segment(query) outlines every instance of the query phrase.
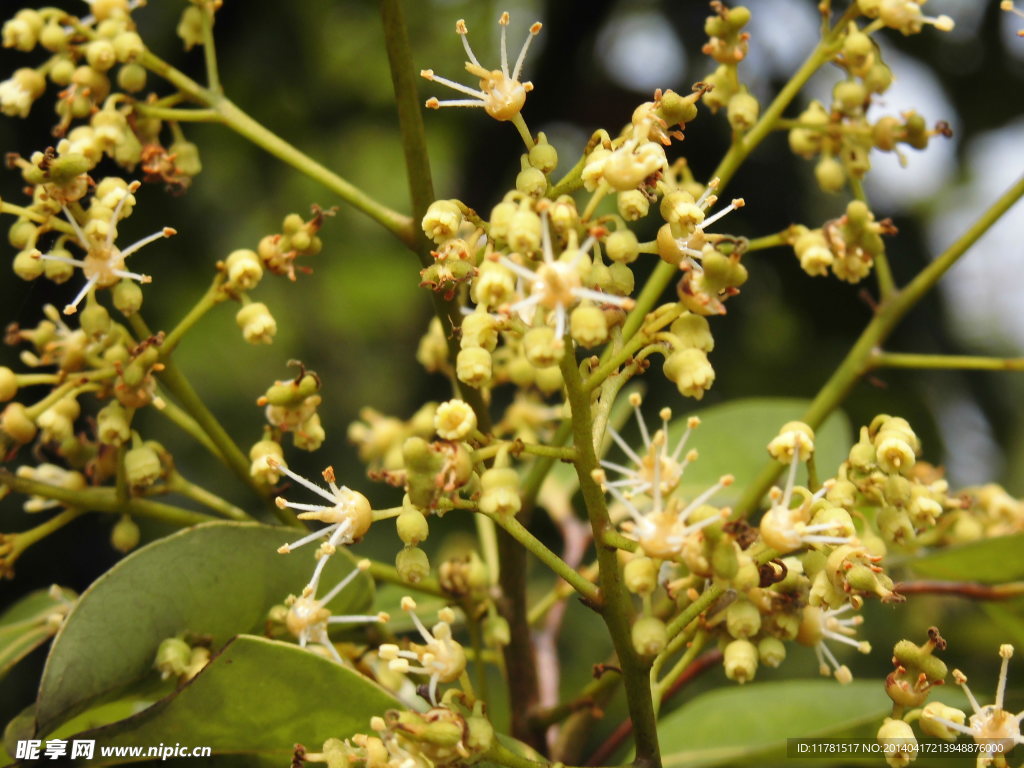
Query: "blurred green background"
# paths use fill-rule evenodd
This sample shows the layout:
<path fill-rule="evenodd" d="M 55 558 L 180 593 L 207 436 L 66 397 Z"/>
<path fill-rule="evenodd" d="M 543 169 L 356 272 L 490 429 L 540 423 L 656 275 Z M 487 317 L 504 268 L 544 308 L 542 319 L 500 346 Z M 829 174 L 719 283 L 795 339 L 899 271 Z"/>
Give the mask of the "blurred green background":
<path fill-rule="evenodd" d="M 288 359 L 299 359 L 323 378 L 325 445 L 313 455 L 285 449 L 289 465 L 310 477 L 330 462 L 346 483 L 365 491 L 381 506 L 395 495 L 367 481 L 344 432 L 364 405 L 407 418 L 425 400 L 448 396 L 446 382 L 423 373 L 412 356 L 430 314 L 429 294 L 418 288 L 417 260 L 370 220 L 342 206 L 321 232 L 326 248 L 295 283 L 268 275 L 252 296 L 270 306 L 280 329 L 272 346 L 245 345 L 228 304 L 212 311 L 175 354 L 180 367 L 242 446 L 260 438 L 264 415 L 254 401 L 276 379 L 289 378 Z M 1012 35 L 1019 26 L 993 2 L 932 0 L 927 10 L 957 18 L 953 34 L 881 35 L 898 83 L 871 115 L 917 108 L 929 121 L 948 120 L 955 138 L 909 157 L 906 170 L 876 153 L 879 181 L 867 187 L 878 217 L 892 216 L 901 233 L 888 243 L 896 280 L 907 281 L 1024 167 L 1024 41 Z M 684 92 L 712 69 L 700 52 L 706 3 L 656 0 L 514 2 L 418 0 L 406 4 L 416 66 L 462 80 L 463 50 L 453 30 L 455 18 L 466 18 L 475 50 L 484 64 L 497 62 L 497 15 L 510 10 L 509 46 L 517 51 L 529 23 L 538 18 L 545 24 L 525 68 L 536 87 L 523 113 L 533 131 L 546 130 L 569 168 L 594 128 L 618 129 L 657 86 Z M 285 5 L 273 0 L 226 0 L 216 27 L 222 76 L 229 97 L 261 122 L 388 205 L 407 211 L 408 196 L 377 6 L 367 0 L 313 0 Z M 142 312 L 152 327 L 169 330 L 203 292 L 219 259 L 278 230 L 285 214 L 338 203 L 319 186 L 220 127 L 185 125 L 185 134 L 201 148 L 204 170 L 187 194 L 175 197 L 154 184 L 140 190 L 135 214 L 120 228 L 122 245 L 166 225 L 180 233 L 133 256 L 132 268 L 152 275 Z M 813 396 L 869 318 L 871 279 L 857 286 L 805 275 L 788 249 L 752 253 L 746 262 L 752 276 L 724 317 L 714 319 L 716 384 L 702 405 L 751 396 Z M 855 426 L 884 411 L 908 417 L 924 441 L 926 460 L 947 464 L 954 486 L 998 479 L 1015 495 L 1024 494 L 1023 379 L 1019 374 L 881 371 L 858 386 L 844 408 Z M 1023 227 L 1019 207 L 901 325 L 888 345 L 894 351 L 1024 355 L 1024 317 L 1020 309 Z M 468 109 L 425 114 L 436 192 L 487 212 L 513 183 L 522 148 L 514 129 Z M 812 164 L 791 155 L 781 132 L 769 138 L 730 185 L 729 195 L 744 197 L 748 206 L 722 223 L 721 230 L 755 238 L 796 222 L 816 225 L 841 213 L 847 198 L 821 194 L 813 185 Z M 868 628 L 877 653 L 852 665 L 860 678 L 887 670 L 886 648 L 899 637 L 892 625 L 915 627 L 918 641 L 930 623 L 941 623 L 959 662 L 976 668 L 986 693 L 994 679 L 999 634 L 976 605 L 921 599 L 902 607 L 871 606 Z M 764 105 L 812 47 L 818 18 L 814 0 L 752 0 L 751 57 L 740 69 Z M 81 590 L 117 559 L 107 540 L 113 520 L 90 515 L 29 552 L 18 563 L 17 581 L 3 586 L 0 603 L 53 581 Z M 252 504 L 244 489 L 164 420 L 143 412 L 139 431 L 171 448 L 184 475 L 240 504 Z M 0 321 L 37 324 L 42 303 L 65 304 L 81 284 L 23 283 L 8 270 L 0 278 Z M 151 49 L 200 79 L 202 53 L 184 54 L 173 30 L 184 1 L 160 0 L 135 15 Z M 703 110 L 679 147 L 700 179 L 709 175 L 727 146 L 726 119 Z M 0 147 L 26 156 L 50 143 L 52 92 L 25 119 L 0 121 Z M 0 716 L 7 717 L 29 702 L 43 657 L 38 653 L 1 684 Z M 653 400 L 683 412 L 693 407 L 657 374 L 647 377 Z M 18 530 L 31 524 L 13 496 L 0 501 L 0 530 Z M 13 202 L 24 200 L 16 172 L 0 175 L 0 196 Z M 825 71 L 807 90 L 826 101 L 837 71 Z M 388 558 L 400 545 L 390 530 L 378 538 L 378 553 Z M 0 74 L 24 65 L 25 55 L 1 52 Z M 17 350 L 4 347 L 0 363 L 17 367 Z M 802 663 L 795 656 L 782 671 L 794 675 Z M 424 81 L 421 94 L 447 96 Z M 1021 686 L 1011 684 L 1011 705 L 1020 699 Z M 809 651 L 801 671 L 815 674 Z M 701 685 L 722 680 L 716 670 Z M 62 4 L 82 13 L 83 3 Z"/>

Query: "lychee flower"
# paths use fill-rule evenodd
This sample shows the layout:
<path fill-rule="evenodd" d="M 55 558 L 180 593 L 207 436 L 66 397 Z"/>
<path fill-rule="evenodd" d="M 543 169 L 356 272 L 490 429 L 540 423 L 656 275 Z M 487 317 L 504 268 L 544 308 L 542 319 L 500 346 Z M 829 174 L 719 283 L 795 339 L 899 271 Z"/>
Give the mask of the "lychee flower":
<path fill-rule="evenodd" d="M 319 644 L 329 651 L 336 661 L 341 662 L 341 658 L 328 635 L 328 627 L 332 624 L 346 624 L 384 622 L 389 621 L 389 615 L 383 612 L 373 615 L 344 615 L 332 616 L 327 605 L 363 572 L 369 568 L 370 564 L 369 560 L 363 560 L 321 599 L 315 597 L 320 573 L 319 565 L 328 559 L 326 555 L 320 559 L 314 578 L 304 589 L 300 596 L 290 596 L 286 603 L 289 609 L 285 621 L 286 627 L 298 640 L 301 647 L 305 647 L 310 642 Z"/>
<path fill-rule="evenodd" d="M 805 489 L 795 486 L 796 473 L 800 462 L 808 459 L 814 450 L 813 433 L 807 425 L 797 422 L 789 422 L 768 445 L 769 453 L 778 460 L 789 465 L 785 488 L 773 487 L 770 492 L 772 506 L 763 516 L 760 522 L 761 535 L 766 544 L 781 554 L 792 552 L 807 544 L 851 544 L 856 540 L 850 535 L 841 535 L 849 531 L 852 535 L 852 528 L 846 515 L 812 524 L 810 512 L 815 503 L 822 499 L 834 483 L 828 481 L 816 492 L 812 494 Z M 791 506 L 795 491 L 801 491 L 805 499 L 795 507 Z"/>
<path fill-rule="evenodd" d="M 606 487 L 622 489 L 627 498 L 635 494 L 651 493 L 657 477 L 658 493 L 667 496 L 677 487 L 689 463 L 697 458 L 697 451 L 691 450 L 684 456 L 683 452 L 692 432 L 700 423 L 699 417 L 691 417 L 687 423 L 687 428 L 673 450 L 669 451 L 667 437 L 668 423 L 672 416 L 671 408 L 663 408 L 659 413 L 663 427 L 656 432 L 653 440 L 643 419 L 640 409 L 642 397 L 634 392 L 628 399 L 634 410 L 645 450 L 640 453 L 634 451 L 615 429 L 609 426 L 608 431 L 612 438 L 634 464 L 632 468 L 606 460 L 599 462 L 603 468 L 622 475 L 621 479 L 606 482 Z"/>
<path fill-rule="evenodd" d="M 727 515 L 727 510 L 705 515 L 691 523 L 690 518 L 720 490 L 733 482 L 733 475 L 722 476 L 717 483 L 686 504 L 670 494 L 677 488 L 686 465 L 698 456 L 691 450 L 681 462 L 680 457 L 690 434 L 700 421 L 691 418 L 688 428 L 671 454 L 667 446 L 667 422 L 671 415 L 669 408 L 661 410 L 663 425 L 651 438 L 639 412 L 640 398 L 634 395 L 630 400 L 636 410 L 646 453 L 642 456 L 632 449 L 614 430 L 610 431 L 613 438 L 635 465 L 635 469 L 603 460 L 602 468 L 593 473 L 594 479 L 621 504 L 632 520 L 632 533 L 647 556 L 663 559 L 676 559 L 682 552 L 686 541 L 690 536 Z M 620 480 L 608 481 L 605 468 L 623 475 Z"/>
<path fill-rule="evenodd" d="M 953 730 L 972 737 L 976 743 L 989 744 L 993 751 L 986 753 L 983 749 L 978 758 L 978 766 L 990 765 L 995 755 L 1005 755 L 1016 745 L 1024 742 L 1019 725 L 1024 718 L 1024 711 L 1016 714 L 1004 710 L 1004 699 L 1007 679 L 1008 663 L 1014 652 L 1013 645 L 1004 644 L 999 647 L 999 654 L 1002 659 L 994 703 L 981 707 L 967 685 L 967 677 L 959 670 L 954 670 L 953 677 L 963 690 L 972 708 L 973 712 L 966 725 L 938 716 L 932 718 Z"/>
<path fill-rule="evenodd" d="M 279 548 L 278 553 L 285 554 L 312 541 L 328 537 L 318 550 L 318 563 L 310 584 L 314 592 L 323 568 L 337 546 L 354 543 L 364 535 L 372 523 L 372 511 L 369 501 L 360 493 L 336 484 L 336 478 L 332 467 L 326 468 L 322 474 L 330 488 L 326 490 L 297 474 L 269 455 L 265 461 L 274 470 L 280 472 L 330 502 L 330 505 L 323 505 L 291 502 L 279 496 L 275 500 L 277 507 L 300 510 L 299 519 L 316 520 L 330 524 L 325 527 Z"/>
<path fill-rule="evenodd" d="M 636 305 L 632 298 L 609 294 L 584 287 L 582 272 L 590 267 L 590 262 L 587 253 L 597 240 L 591 235 L 577 249 L 572 244 L 556 259 L 554 254 L 548 218 L 546 209 L 541 209 L 543 261 L 534 271 L 504 255 L 498 256 L 498 262 L 506 267 L 524 281 L 528 291 L 528 296 L 508 306 L 507 311 L 528 319 L 534 307 L 540 307 L 554 314 L 555 342 L 560 343 L 564 335 L 568 318 L 568 310 L 581 301 L 590 300 L 602 305 L 612 305 L 628 310 Z"/>
<path fill-rule="evenodd" d="M 848 603 L 838 608 L 825 610 L 814 606 L 806 606 L 803 610 L 802 621 L 796 638 L 798 642 L 813 648 L 818 660 L 820 673 L 824 676 L 834 676 L 842 685 L 852 681 L 852 674 L 847 666 L 841 664 L 826 644 L 826 639 L 854 647 L 862 654 L 869 654 L 872 646 L 866 641 L 858 641 L 854 638 L 856 627 L 863 623 L 863 616 L 857 615 L 844 618 L 839 617 L 854 608 Z"/>
<path fill-rule="evenodd" d="M 676 245 L 682 253 L 689 257 L 690 266 L 699 271 L 702 266 L 694 260 L 704 256 L 705 230 L 733 211 L 746 206 L 743 198 L 733 199 L 728 206 L 709 216 L 706 212 L 718 202 L 718 197 L 715 193 L 721 181 L 717 178 L 711 180 L 701 195 L 696 200 L 688 196 L 690 202 L 680 204 L 672 217 L 688 235 L 675 238 Z M 686 193 L 679 193 L 682 202 Z"/>
<path fill-rule="evenodd" d="M 467 72 L 479 78 L 479 90 L 434 74 L 433 70 L 427 69 L 421 71 L 421 76 L 430 81 L 439 83 L 473 98 L 440 101 L 435 96 L 426 101 L 426 107 L 433 109 L 444 107 L 483 107 L 488 115 L 500 121 L 512 120 L 518 116 L 525 103 L 527 94 L 533 89 L 532 83 L 519 81 L 523 64 L 532 39 L 542 30 L 542 23 L 536 22 L 530 27 L 529 34 L 520 52 L 513 69 L 509 71 L 506 37 L 506 28 L 509 23 L 509 15 L 506 11 L 498 18 L 501 29 L 501 69 L 489 70 L 480 64 L 468 41 L 468 29 L 463 19 L 456 21 L 456 31 L 462 40 L 468 59 L 465 65 Z"/>
<path fill-rule="evenodd" d="M 465 652 L 460 644 L 452 639 L 451 625 L 455 619 L 455 613 L 449 608 L 443 608 L 438 613 L 439 621 L 431 630 L 427 629 L 416 613 L 416 602 L 410 597 L 403 597 L 401 606 L 409 614 L 425 644 L 410 644 L 411 650 L 402 650 L 395 644 L 382 644 L 378 652 L 381 658 L 388 661 L 391 669 L 404 674 L 409 672 L 429 676 L 429 699 L 436 707 L 437 701 L 437 687 L 439 683 L 449 683 L 458 680 L 465 670 L 467 661 Z M 411 666 L 409 661 L 417 661 L 421 666 Z"/>
<path fill-rule="evenodd" d="M 152 282 L 149 276 L 125 270 L 125 260 L 130 256 L 153 241 L 175 235 L 177 230 L 168 227 L 141 239 L 123 249 L 117 247 L 113 244 L 117 234 L 117 225 L 126 204 L 134 204 L 134 193 L 142 184 L 136 181 L 128 185 L 119 198 L 108 222 L 90 222 L 90 224 L 101 224 L 87 234 L 64 205 L 64 211 L 74 231 L 78 243 L 86 252 L 82 259 L 78 259 L 50 254 L 39 254 L 38 258 L 65 262 L 80 268 L 88 280 L 76 296 L 63 310 L 64 314 L 74 314 L 81 301 L 95 288 L 111 287 L 124 277 L 142 283 Z"/>

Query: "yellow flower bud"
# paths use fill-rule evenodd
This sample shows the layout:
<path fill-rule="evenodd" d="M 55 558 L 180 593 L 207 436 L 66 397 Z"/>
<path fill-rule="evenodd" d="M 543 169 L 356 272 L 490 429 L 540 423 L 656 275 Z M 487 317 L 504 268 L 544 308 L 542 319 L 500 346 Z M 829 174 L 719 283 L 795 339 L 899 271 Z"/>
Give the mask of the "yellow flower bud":
<path fill-rule="evenodd" d="M 726 677 L 741 684 L 751 681 L 755 676 L 758 664 L 758 650 L 750 641 L 743 639 L 737 639 L 726 645 L 723 655 L 723 663 Z"/>
<path fill-rule="evenodd" d="M 265 304 L 261 302 L 253 302 L 240 309 L 236 315 L 236 323 L 242 330 L 244 340 L 251 344 L 271 344 L 277 331 L 276 321 Z"/>
<path fill-rule="evenodd" d="M 470 436 L 477 427 L 477 420 L 475 412 L 468 404 L 459 399 L 453 399 L 440 404 L 435 412 L 434 423 L 438 436 L 445 440 L 463 440 Z"/>

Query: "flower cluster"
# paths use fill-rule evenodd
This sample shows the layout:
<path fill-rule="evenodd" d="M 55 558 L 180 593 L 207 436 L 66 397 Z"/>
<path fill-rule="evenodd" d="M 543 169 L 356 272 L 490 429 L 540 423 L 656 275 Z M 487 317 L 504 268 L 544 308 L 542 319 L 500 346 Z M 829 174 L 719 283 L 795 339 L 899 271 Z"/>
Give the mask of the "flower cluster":
<path fill-rule="evenodd" d="M 931 130 L 922 116 L 914 111 L 898 116 L 884 116 L 871 123 L 868 111 L 890 87 L 893 76 L 870 32 L 880 24 L 898 29 L 905 35 L 917 33 L 928 23 L 945 32 L 953 28 L 953 21 L 947 16 L 932 18 L 923 15 L 920 2 L 913 0 L 871 0 L 858 3 L 858 9 L 869 19 L 878 19 L 877 23 L 861 29 L 851 20 L 842 39 L 842 44 L 833 61 L 846 73 L 846 78 L 837 82 L 833 88 L 831 109 L 813 100 L 794 122 L 789 134 L 789 144 L 795 154 L 808 158 L 819 157 L 814 174 L 820 187 L 827 192 L 838 192 L 849 182 L 858 183 L 871 167 L 869 155 L 872 149 L 899 152 L 900 145 L 919 150 L 926 148 L 931 138 L 937 135 L 949 136 L 949 126 L 941 122 Z"/>

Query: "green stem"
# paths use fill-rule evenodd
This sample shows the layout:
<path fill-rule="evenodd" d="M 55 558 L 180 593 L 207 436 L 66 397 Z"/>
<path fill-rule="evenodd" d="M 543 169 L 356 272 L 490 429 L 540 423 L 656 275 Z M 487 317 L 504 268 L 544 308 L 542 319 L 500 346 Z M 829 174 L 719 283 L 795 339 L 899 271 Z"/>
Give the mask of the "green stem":
<path fill-rule="evenodd" d="M 225 461 L 223 456 L 209 437 L 201 428 L 194 419 L 172 401 L 164 399 L 162 408 L 157 409 L 159 413 L 175 424 L 204 447 L 209 453 L 221 462 Z"/>
<path fill-rule="evenodd" d="M 0 575 L 8 575 L 13 572 L 12 567 L 17 559 L 31 546 L 52 534 L 83 514 L 83 510 L 76 508 L 68 508 L 33 528 L 13 534 L 0 534 L 0 545 L 8 544 L 10 548 L 0 547 Z"/>
<path fill-rule="evenodd" d="M 79 490 L 72 490 L 14 475 L 6 470 L 0 470 L 0 486 L 5 486 L 18 493 L 55 499 L 69 505 L 92 511 L 123 514 L 153 519 L 178 527 L 184 527 L 221 519 L 213 516 L 146 499 L 132 498 L 125 503 L 118 499 L 115 488 L 90 488 Z"/>
<path fill-rule="evenodd" d="M 65 234 L 74 236 L 75 232 L 73 228 L 69 223 L 54 215 L 48 215 L 20 206 L 6 202 L 0 201 L 0 213 L 4 213 L 12 215 L 42 224 L 47 225 L 50 229 L 57 230 Z"/>
<path fill-rule="evenodd" d="M 207 80 L 207 85 L 210 90 L 216 93 L 222 92 L 213 32 L 214 22 L 214 9 L 209 2 L 202 5 L 202 42 Z"/>
<path fill-rule="evenodd" d="M 961 236 L 905 286 L 891 295 L 889 299 L 880 304 L 874 317 L 862 333 L 833 374 L 823 386 L 801 419 L 815 429 L 845 398 L 862 375 L 872 368 L 872 357 L 905 315 L 994 223 L 1006 213 L 1024 194 L 1024 176 L 1022 176 L 991 205 Z M 746 489 L 733 514 L 734 518 L 748 517 L 756 508 L 781 471 L 778 462 L 766 463 L 756 478 Z"/>
<path fill-rule="evenodd" d="M 137 113 L 144 117 L 167 121 L 182 122 L 213 123 L 224 123 L 223 117 L 217 110 L 208 108 L 184 108 L 162 107 L 141 103 L 137 103 L 132 107 Z"/>
<path fill-rule="evenodd" d="M 669 672 L 660 680 L 651 680 L 654 688 L 655 711 L 659 711 L 667 692 L 676 680 L 697 656 L 703 648 L 707 639 L 706 631 L 698 630 L 684 653 Z"/>
<path fill-rule="evenodd" d="M 897 289 L 886 252 L 883 250 L 874 255 L 874 264 L 880 299 L 884 301 Z M 868 205 L 868 200 L 861 180 L 851 175 L 850 184 L 856 199 Z"/>
<path fill-rule="evenodd" d="M 499 441 L 474 451 L 472 455 L 474 462 L 490 459 L 494 457 L 503 450 L 508 451 L 513 455 L 521 453 L 537 456 L 553 458 L 559 460 L 572 461 L 575 457 L 575 452 L 573 448 L 554 445 L 527 443 L 520 441 Z"/>
<path fill-rule="evenodd" d="M 658 736 L 647 664 L 637 654 L 631 639 L 632 600 L 623 582 L 616 549 L 603 544 L 605 532 L 614 530 L 608 511 L 604 495 L 592 474 L 599 466 L 594 444 L 590 397 L 584 388 L 574 354 L 571 338 L 566 337 L 566 352 L 560 364 L 571 410 L 574 441 L 577 452 L 576 468 L 596 547 L 600 569 L 599 578 L 602 600 L 601 610 L 622 669 L 629 712 L 634 725 L 636 750 L 635 765 L 656 768 L 661 764 Z"/>
<path fill-rule="evenodd" d="M 212 105 L 221 115 L 226 126 L 253 143 L 316 181 L 339 196 L 343 201 L 376 221 L 411 248 L 413 241 L 414 224 L 412 219 L 397 212 L 378 202 L 354 185 L 299 150 L 259 123 L 226 98 L 215 100 Z"/>
<path fill-rule="evenodd" d="M 1003 358 L 979 356 L 905 353 L 889 353 L 877 349 L 872 351 L 867 363 L 870 368 L 876 368 L 953 369 L 1003 371 L 1024 371 L 1024 358 Z"/>
<path fill-rule="evenodd" d="M 527 151 L 531 150 L 535 146 L 535 142 L 529 129 L 521 113 L 517 113 L 512 119 L 512 123 L 516 128 L 526 147 Z"/>
<path fill-rule="evenodd" d="M 238 521 L 254 521 L 253 517 L 238 507 L 230 503 L 213 493 L 187 480 L 176 471 L 168 479 L 167 486 L 168 490 L 178 493 L 199 503 L 216 512 L 226 518 Z"/>
<path fill-rule="evenodd" d="M 259 123 L 221 94 L 204 87 L 152 53 L 146 52 L 139 60 L 143 66 L 169 82 L 192 100 L 215 111 L 225 125 L 254 144 L 318 182 L 339 196 L 343 201 L 372 218 L 410 247 L 414 244 L 414 224 L 412 219 L 385 206 L 340 176 L 308 156 Z M 95 36 L 91 30 L 78 26 L 78 30 L 90 38 Z"/>
<path fill-rule="evenodd" d="M 208 436 L 232 472 L 261 498 L 268 499 L 268 490 L 260 486 L 251 475 L 249 461 L 224 428 L 198 395 L 188 380 L 170 357 L 163 359 L 164 369 L 157 375 L 160 381 Z M 128 319 L 137 336 L 143 339 L 152 337 L 152 332 L 137 312 Z M 282 523 L 296 527 L 303 527 L 290 511 L 271 504 L 272 509 Z"/>
<path fill-rule="evenodd" d="M 783 232 L 752 239 L 747 242 L 745 253 L 787 245 L 786 233 Z"/>
<path fill-rule="evenodd" d="M 596 585 L 582 577 L 580 573 L 566 564 L 559 556 L 547 547 L 524 527 L 513 515 L 491 515 L 491 519 L 555 573 L 571 585 L 578 593 L 591 602 L 596 603 L 600 602 L 600 590 Z"/>
<path fill-rule="evenodd" d="M 848 21 L 859 13 L 857 6 L 853 4 L 832 29 L 817 45 L 798 70 L 777 95 L 752 129 L 738 141 L 734 142 L 712 175 L 720 180 L 717 194 L 721 195 L 727 185 L 743 162 L 773 129 L 775 123 L 813 74 L 835 54 L 839 40 Z M 678 270 L 674 265 L 661 262 L 655 269 L 637 300 L 636 306 L 627 317 L 623 332 L 624 337 L 629 338 L 641 324 L 645 315 L 654 305 Z"/>
<path fill-rule="evenodd" d="M 228 298 L 222 289 L 225 277 L 219 273 L 214 279 L 210 287 L 175 327 L 165 335 L 163 342 L 160 347 L 161 358 L 167 358 L 178 345 L 185 334 L 213 307 Z"/>
<path fill-rule="evenodd" d="M 420 100 L 417 89 L 417 78 L 401 0 L 380 0 L 380 7 L 406 165 L 407 180 L 413 211 L 406 244 L 418 255 L 421 265 L 426 267 L 433 263 L 430 244 L 419 225 L 429 206 L 435 199 Z M 458 330 L 462 319 L 459 305 L 454 299 L 446 300 L 441 293 L 431 292 L 434 310 L 446 332 L 450 358 L 454 363 L 459 351 Z M 476 414 L 480 431 L 490 431 L 490 419 L 480 391 L 455 380 L 461 398 L 471 406 Z"/>
<path fill-rule="evenodd" d="M 568 194 L 578 189 L 582 186 L 582 172 L 586 164 L 587 155 L 583 154 L 574 166 L 568 171 L 564 177 L 548 190 L 547 197 L 554 199 L 564 194 Z"/>

